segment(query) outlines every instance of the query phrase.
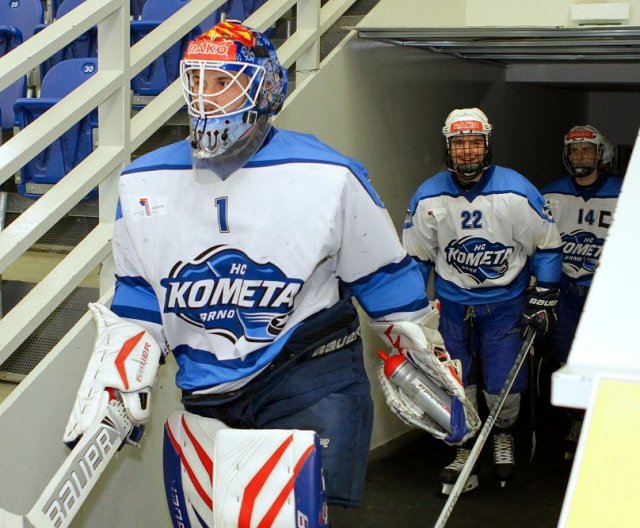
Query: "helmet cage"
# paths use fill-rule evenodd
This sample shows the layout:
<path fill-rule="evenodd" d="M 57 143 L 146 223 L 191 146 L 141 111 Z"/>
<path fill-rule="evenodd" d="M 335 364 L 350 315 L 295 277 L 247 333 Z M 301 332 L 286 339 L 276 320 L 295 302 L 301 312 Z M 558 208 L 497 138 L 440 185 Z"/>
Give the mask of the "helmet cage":
<path fill-rule="evenodd" d="M 491 135 L 492 127 L 483 111 L 477 108 L 454 109 L 447 117 L 442 130 L 445 140 L 445 159 L 448 170 L 454 173 L 459 180 L 464 183 L 470 183 L 479 176 L 490 166 L 492 161 L 491 148 Z M 482 136 L 484 141 L 485 153 L 481 161 L 462 166 L 455 163 L 451 151 L 452 143 L 455 137 Z"/>
<path fill-rule="evenodd" d="M 449 134 L 445 136 L 445 160 L 448 170 L 454 173 L 459 180 L 463 182 L 468 183 L 472 181 L 482 174 L 492 163 L 492 156 L 490 143 L 490 133 L 485 133 L 474 131 L 470 132 L 462 132 L 455 134 Z M 471 136 L 480 136 L 483 138 L 485 153 L 482 159 L 476 163 L 463 166 L 455 163 L 451 152 L 453 139 L 460 137 Z"/>
<path fill-rule="evenodd" d="M 605 150 L 604 138 L 597 129 L 590 125 L 573 127 L 565 136 L 564 140 L 563 159 L 563 163 L 567 171 L 572 177 L 577 178 L 588 176 L 602 164 Z M 583 165 L 577 165 L 572 162 L 570 156 L 570 146 L 581 143 L 594 144 L 596 151 L 596 155 L 594 161 L 591 165 L 581 164 Z"/>
<path fill-rule="evenodd" d="M 198 118 L 205 118 L 236 115 L 255 108 L 265 77 L 265 68 L 261 66 L 247 63 L 197 60 L 182 60 L 181 65 L 181 82 L 187 105 L 189 115 Z M 221 72 L 228 76 L 231 82 L 217 92 L 209 93 L 204 92 L 205 75 L 206 71 Z M 236 97 L 221 104 L 213 100 L 228 92 L 233 87 L 239 87 L 240 91 Z M 197 86 L 193 86 L 192 76 L 197 73 L 199 78 Z M 247 77 L 248 81 L 245 85 L 241 80 L 241 74 Z M 238 102 L 243 100 L 242 104 L 237 106 Z"/>

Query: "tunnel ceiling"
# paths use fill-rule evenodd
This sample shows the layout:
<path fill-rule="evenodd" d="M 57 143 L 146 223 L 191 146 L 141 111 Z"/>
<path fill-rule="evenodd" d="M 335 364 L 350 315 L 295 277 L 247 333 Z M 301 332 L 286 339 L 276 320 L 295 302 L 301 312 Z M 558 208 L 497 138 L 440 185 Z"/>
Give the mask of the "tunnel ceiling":
<path fill-rule="evenodd" d="M 511 69 L 511 81 L 532 82 L 598 82 L 606 84 L 640 84 L 640 27 L 633 26 L 545 27 L 488 27 L 403 29 L 399 28 L 369 28 L 358 26 L 358 33 L 361 38 L 421 49 L 469 60 L 483 60 L 504 65 Z"/>
<path fill-rule="evenodd" d="M 536 61 L 589 62 L 633 62 L 640 63 L 640 27 L 608 27 L 547 28 L 436 28 L 414 29 L 358 29 L 360 37 L 406 46 L 418 47 L 467 59 L 482 59 L 507 63 Z"/>

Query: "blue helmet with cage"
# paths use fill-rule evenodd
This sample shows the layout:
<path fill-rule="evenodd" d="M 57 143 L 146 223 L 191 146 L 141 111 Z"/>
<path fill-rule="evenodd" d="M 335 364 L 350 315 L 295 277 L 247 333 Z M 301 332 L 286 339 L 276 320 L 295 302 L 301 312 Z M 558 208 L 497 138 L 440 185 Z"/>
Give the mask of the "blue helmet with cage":
<path fill-rule="evenodd" d="M 225 21 L 218 24 L 189 43 L 181 62 L 181 81 L 188 112 L 192 119 L 191 144 L 195 159 L 212 159 L 224 155 L 224 163 L 237 171 L 259 148 L 270 128 L 270 117 L 278 113 L 284 102 L 287 86 L 287 70 L 279 63 L 274 46 L 264 34 L 233 21 Z"/>

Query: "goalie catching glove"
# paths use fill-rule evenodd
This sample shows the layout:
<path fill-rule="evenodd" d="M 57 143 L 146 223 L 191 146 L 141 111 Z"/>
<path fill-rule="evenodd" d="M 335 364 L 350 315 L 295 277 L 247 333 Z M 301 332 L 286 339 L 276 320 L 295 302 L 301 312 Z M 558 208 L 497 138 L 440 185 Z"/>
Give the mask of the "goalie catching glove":
<path fill-rule="evenodd" d="M 143 327 L 120 318 L 103 305 L 98 303 L 90 303 L 89 308 L 97 325 L 97 334 L 93 351 L 83 378 L 62 440 L 71 448 L 85 432 L 95 423 L 104 420 L 109 403 L 116 399 L 123 404 L 116 407 L 124 408 L 124 415 L 120 417 L 125 423 L 123 428 L 129 431 L 124 442 L 137 446 L 142 434 L 144 425 L 150 415 L 150 393 L 156 379 L 162 355 L 162 350 L 158 343 Z"/>
<path fill-rule="evenodd" d="M 378 369 L 378 376 L 387 404 L 400 419 L 409 425 L 420 428 L 449 444 L 461 444 L 476 433 L 480 425 L 480 420 L 474 407 L 466 397 L 460 374 L 460 362 L 451 359 L 445 349 L 443 340 L 438 330 L 439 311 L 433 307 L 419 324 L 407 321 L 372 321 L 371 326 L 396 353 L 406 359 L 409 364 L 405 364 L 397 355 L 388 357 L 380 353 L 385 362 Z"/>

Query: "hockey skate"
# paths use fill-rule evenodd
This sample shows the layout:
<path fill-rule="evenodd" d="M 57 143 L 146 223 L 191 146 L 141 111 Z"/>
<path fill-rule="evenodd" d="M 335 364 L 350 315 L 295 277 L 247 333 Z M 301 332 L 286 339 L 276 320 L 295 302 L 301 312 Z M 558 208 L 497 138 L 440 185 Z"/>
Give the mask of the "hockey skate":
<path fill-rule="evenodd" d="M 563 441 L 564 455 L 564 460 L 573 460 L 574 458 L 582 426 L 582 421 L 572 418 L 571 421 L 571 428 L 568 434 Z"/>
<path fill-rule="evenodd" d="M 511 430 L 502 430 L 498 429 L 493 435 L 493 455 L 495 472 L 500 482 L 501 487 L 505 487 L 507 481 L 511 478 L 515 464 L 513 436 Z"/>
<path fill-rule="evenodd" d="M 455 459 L 448 465 L 441 470 L 439 474 L 440 481 L 442 484 L 442 493 L 449 496 L 463 468 L 469 457 L 471 450 L 463 447 L 458 447 Z M 475 489 L 478 485 L 478 478 L 474 468 L 468 478 L 462 490 L 463 493 Z"/>

